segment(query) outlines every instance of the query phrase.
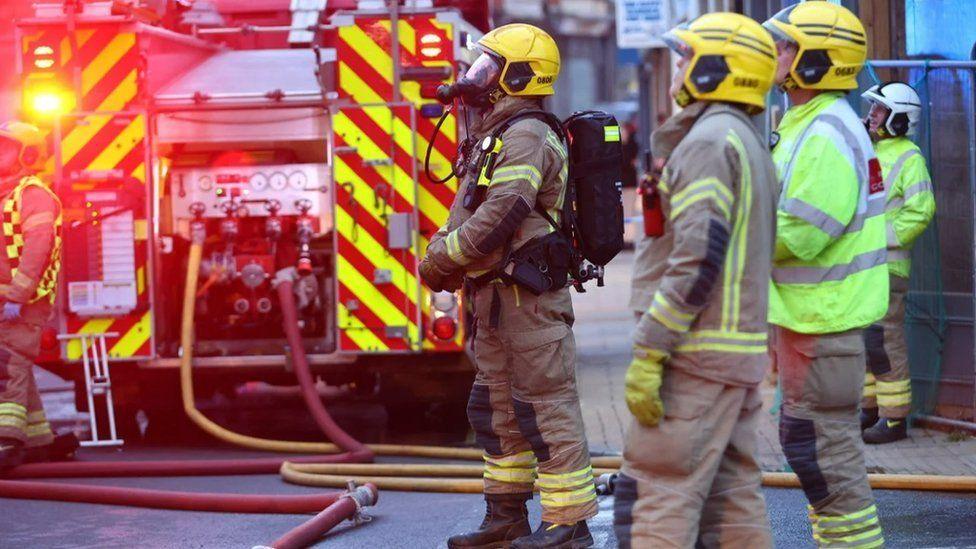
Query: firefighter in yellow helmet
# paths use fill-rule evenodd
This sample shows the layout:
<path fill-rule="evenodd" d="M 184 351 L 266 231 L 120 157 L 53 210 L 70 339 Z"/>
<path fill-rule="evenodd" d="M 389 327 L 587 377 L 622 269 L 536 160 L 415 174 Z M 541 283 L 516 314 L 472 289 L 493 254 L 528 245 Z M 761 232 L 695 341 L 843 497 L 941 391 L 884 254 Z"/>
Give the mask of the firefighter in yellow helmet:
<path fill-rule="evenodd" d="M 487 509 L 483 524 L 472 532 L 451 537 L 447 545 L 452 548 L 501 547 L 589 547 L 593 542 L 585 521 L 597 513 L 596 494 L 575 379 L 574 313 L 565 280 L 538 294 L 525 282 L 512 283 L 505 258 L 560 251 L 536 245 L 555 230 L 551 222 L 561 218 L 567 191 L 567 149 L 554 128 L 541 118 L 524 113 L 541 110 L 544 97 L 552 94 L 559 69 L 559 50 L 550 35 L 532 25 L 510 24 L 491 31 L 478 42 L 483 53 L 450 91 L 464 106 L 477 111 L 473 128 L 478 153 L 460 161 L 468 165 L 446 225 L 433 237 L 419 271 L 430 289 L 456 291 L 463 276 L 476 315 L 472 344 L 478 372 L 468 402 L 468 418 L 485 453 L 484 487 Z M 532 533 L 525 507 L 537 483 L 543 509 L 541 526 Z M 553 266 L 553 256 L 539 257 Z"/>
<path fill-rule="evenodd" d="M 36 127 L 21 122 L 8 122 L 0 126 L 0 207 L 2 211 L 2 252 L 0 256 L 0 469 L 16 466 L 23 461 L 39 461 L 64 458 L 72 454 L 79 444 L 72 434 L 55 438 L 47 420 L 32 371 L 33 363 L 39 353 L 42 326 L 49 320 L 53 309 L 59 265 L 61 213 L 59 200 L 34 174 L 41 170 L 47 158 L 45 139 Z"/>
<path fill-rule="evenodd" d="M 633 358 L 625 378 L 625 400 L 634 417 L 625 440 L 624 462 L 615 486 L 614 525 L 620 547 L 694 547 L 697 541 L 708 547 L 771 547 L 770 529 L 760 488 L 761 474 L 756 456 L 757 429 L 761 411 L 760 385 L 767 367 L 767 299 L 778 184 L 767 146 L 749 116 L 761 112 L 775 72 L 775 47 L 769 34 L 754 20 L 736 13 L 711 13 L 665 33 L 664 40 L 680 57 L 670 93 L 684 109 L 670 118 L 651 136 L 654 156 L 667 159 L 658 187 L 666 220 L 664 234 L 655 241 L 646 258 L 647 288 L 653 296 L 636 329 Z"/>
<path fill-rule="evenodd" d="M 772 154 L 784 189 L 777 210 L 777 234 L 770 292 L 771 355 L 784 391 L 779 433 L 785 457 L 798 476 L 809 501 L 814 540 L 821 547 L 879 547 L 885 544 L 874 500 L 867 478 L 859 427 L 858 408 L 864 378 L 865 348 L 862 330 L 883 317 L 888 307 L 889 276 L 886 262 L 885 193 L 880 167 L 865 127 L 844 97 L 847 91 L 857 87 L 856 78 L 867 58 L 866 34 L 860 20 L 844 7 L 824 1 L 809 1 L 786 8 L 763 24 L 775 37 L 778 53 L 777 80 L 792 102 L 774 135 Z"/>

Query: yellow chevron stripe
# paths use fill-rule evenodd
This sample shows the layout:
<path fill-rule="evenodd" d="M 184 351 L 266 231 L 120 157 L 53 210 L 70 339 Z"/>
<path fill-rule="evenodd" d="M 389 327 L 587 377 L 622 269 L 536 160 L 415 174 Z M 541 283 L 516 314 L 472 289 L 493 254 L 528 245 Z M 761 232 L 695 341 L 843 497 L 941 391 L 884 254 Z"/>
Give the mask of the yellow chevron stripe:
<path fill-rule="evenodd" d="M 343 136 L 347 142 L 356 143 L 358 155 L 364 158 L 380 158 L 389 157 L 391 151 L 382 149 L 364 132 L 359 129 L 342 111 L 332 118 L 336 132 Z M 394 163 L 391 170 L 383 166 L 376 167 L 376 171 L 384 180 L 388 184 L 394 188 L 403 199 L 412 206 L 415 204 L 413 175 L 407 173 L 398 165 Z M 390 118 L 379 116 L 377 122 L 381 129 L 388 134 L 390 133 Z M 368 107 L 362 109 L 367 115 L 376 108 Z M 379 123 L 382 119 L 386 124 Z"/>
<path fill-rule="evenodd" d="M 132 172 L 130 175 L 135 178 L 141 182 L 146 183 L 146 177 L 145 164 L 141 162 Z"/>
<path fill-rule="evenodd" d="M 388 250 L 371 235 L 368 231 L 360 230 L 354 244 L 358 250 L 378 268 L 386 268 L 391 271 L 392 283 L 415 304 L 418 297 L 418 281 L 413 273 L 407 271 L 400 262 L 391 257 L 387 261 L 382 261 Z M 347 212 L 341 207 L 337 207 L 335 211 L 336 215 L 335 225 L 340 234 L 352 242 L 351 230 L 353 221 Z"/>
<path fill-rule="evenodd" d="M 362 350 L 388 350 L 389 347 L 371 330 L 365 327 L 365 325 L 346 308 L 344 304 L 338 302 L 339 323 L 346 335 Z"/>
<path fill-rule="evenodd" d="M 355 102 L 364 104 L 385 103 L 384 99 L 360 79 L 358 75 L 345 63 L 340 61 L 339 65 L 340 81 L 343 90 L 354 98 Z M 403 141 L 404 137 L 415 138 L 418 155 L 425 152 L 428 145 L 427 137 L 418 132 L 412 132 L 409 127 L 398 118 L 393 118 L 396 131 L 394 135 L 400 145 L 407 151 L 413 151 L 413 139 L 408 142 Z M 446 139 L 454 146 L 456 142 L 456 120 L 455 116 L 449 116 L 442 127 L 440 139 Z M 449 167 L 452 163 L 435 148 L 431 155 L 431 163 Z M 446 185 L 453 191 L 457 191 L 457 184 L 455 180 Z M 367 111 L 367 115 L 376 120 L 375 114 Z M 380 108 L 380 112 L 388 111 L 388 109 Z M 388 121 L 389 114 L 385 117 Z"/>
<path fill-rule="evenodd" d="M 408 335 L 411 341 L 416 341 L 418 330 L 416 324 L 374 286 L 371 280 L 367 279 L 340 254 L 337 258 L 337 268 L 339 280 L 358 298 L 360 305 L 367 307 L 387 326 L 408 326 Z"/>
<path fill-rule="evenodd" d="M 91 115 L 84 118 L 85 125 L 79 124 L 62 140 L 62 164 L 68 164 L 81 149 L 113 119 L 111 115 Z M 111 112 L 121 110 L 137 93 L 136 71 L 132 70 L 123 81 L 102 103 L 97 110 L 101 112 Z M 53 168 L 53 158 L 50 164 Z"/>
<path fill-rule="evenodd" d="M 129 33 L 116 35 L 82 71 L 82 95 L 87 95 L 91 90 L 119 61 L 129 50 L 135 46 L 136 41 L 135 34 Z"/>
<path fill-rule="evenodd" d="M 143 117 L 140 115 L 134 118 L 123 131 L 118 134 L 109 145 L 104 148 L 101 152 L 91 163 L 87 168 L 89 170 L 105 170 L 114 169 L 135 147 L 141 141 L 145 134 L 145 130 Z"/>
<path fill-rule="evenodd" d="M 73 57 L 71 46 L 71 39 L 66 35 L 61 41 L 60 46 L 61 53 L 60 54 L 62 65 L 67 65 Z M 75 42 L 78 49 L 84 46 L 95 33 L 95 29 L 78 29 L 75 34 Z"/>
<path fill-rule="evenodd" d="M 334 173 L 335 180 L 337 184 L 349 183 L 353 185 L 353 196 L 360 205 L 359 216 L 365 211 L 380 225 L 385 226 L 385 221 L 373 206 L 374 197 L 372 187 L 363 181 L 360 175 L 347 164 L 339 155 L 335 155 L 333 159 Z M 425 250 L 429 243 L 428 239 L 423 236 L 418 234 L 418 246 Z M 387 206 L 387 212 L 392 211 Z"/>
<path fill-rule="evenodd" d="M 88 321 L 75 333 L 82 334 L 96 334 L 108 332 L 115 319 L 96 318 Z M 66 350 L 67 358 L 71 360 L 79 360 L 82 356 L 82 351 L 80 342 L 76 340 L 72 340 L 68 342 Z"/>
<path fill-rule="evenodd" d="M 147 311 L 134 326 L 115 343 L 109 351 L 109 355 L 114 358 L 129 357 L 135 355 L 139 348 L 150 338 L 151 332 L 151 314 Z"/>
<path fill-rule="evenodd" d="M 137 270 L 136 276 L 137 286 L 137 295 L 142 295 L 145 293 L 146 285 L 146 275 L 145 266 L 140 266 Z"/>

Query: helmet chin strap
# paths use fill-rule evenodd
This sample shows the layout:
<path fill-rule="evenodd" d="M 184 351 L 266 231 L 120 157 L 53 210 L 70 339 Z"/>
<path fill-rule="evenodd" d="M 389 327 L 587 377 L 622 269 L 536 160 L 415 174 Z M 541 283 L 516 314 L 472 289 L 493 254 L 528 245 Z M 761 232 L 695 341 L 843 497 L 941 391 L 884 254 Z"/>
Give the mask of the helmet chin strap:
<path fill-rule="evenodd" d="M 792 74 L 787 74 L 783 82 L 778 85 L 779 90 L 786 93 L 799 88 L 799 86 Z"/>
<path fill-rule="evenodd" d="M 695 100 L 685 85 L 682 85 L 681 89 L 679 90 L 674 98 L 675 102 L 681 107 L 684 108 L 693 103 Z"/>

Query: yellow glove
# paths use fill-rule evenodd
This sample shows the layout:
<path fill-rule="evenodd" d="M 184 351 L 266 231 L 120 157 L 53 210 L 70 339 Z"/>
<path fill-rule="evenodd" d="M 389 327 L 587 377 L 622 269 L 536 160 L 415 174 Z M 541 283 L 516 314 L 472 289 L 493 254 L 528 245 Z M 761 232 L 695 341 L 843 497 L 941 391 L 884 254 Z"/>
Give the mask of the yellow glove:
<path fill-rule="evenodd" d="M 660 396 L 660 390 L 663 374 L 663 363 L 669 357 L 666 353 L 638 345 L 633 348 L 634 357 L 628 369 L 625 379 L 625 399 L 629 409 L 639 423 L 647 427 L 656 427 L 664 414 L 664 406 Z"/>

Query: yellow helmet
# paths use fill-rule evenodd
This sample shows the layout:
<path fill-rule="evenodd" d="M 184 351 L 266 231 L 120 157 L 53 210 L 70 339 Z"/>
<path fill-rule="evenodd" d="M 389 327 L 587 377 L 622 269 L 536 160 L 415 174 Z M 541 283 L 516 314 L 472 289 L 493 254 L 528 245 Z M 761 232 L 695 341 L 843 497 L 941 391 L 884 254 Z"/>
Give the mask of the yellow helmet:
<path fill-rule="evenodd" d="M 735 13 L 711 13 L 700 16 L 690 23 L 681 25 L 664 34 L 663 39 L 667 45 L 678 53 L 690 58 L 681 92 L 675 99 L 682 107 L 696 100 L 733 102 L 745 105 L 755 112 L 765 108 L 765 97 L 773 83 L 776 67 L 776 48 L 771 36 L 760 24 L 748 17 Z"/>
<path fill-rule="evenodd" d="M 545 96 L 554 94 L 554 85 L 558 77 L 560 66 L 560 56 L 558 48 L 552 37 L 540 28 L 526 24 L 516 23 L 502 26 L 487 33 L 478 41 L 478 45 L 489 54 L 496 56 L 501 64 L 498 82 L 501 88 L 506 94 L 514 96 Z"/>
<path fill-rule="evenodd" d="M 8 121 L 0 125 L 0 139 L 7 139 L 19 145 L 20 149 L 19 160 L 21 165 L 25 170 L 36 171 L 42 170 L 48 157 L 47 152 L 47 146 L 45 138 L 38 128 L 30 124 L 18 121 Z"/>
<path fill-rule="evenodd" d="M 867 39 L 863 25 L 856 15 L 842 6 L 824 1 L 808 1 L 785 8 L 764 23 L 764 27 L 771 32 L 776 40 L 786 40 L 797 45 L 798 51 L 784 88 L 798 87 L 804 89 L 829 90 L 850 90 L 858 87 L 857 76 L 866 61 L 867 53 Z"/>

